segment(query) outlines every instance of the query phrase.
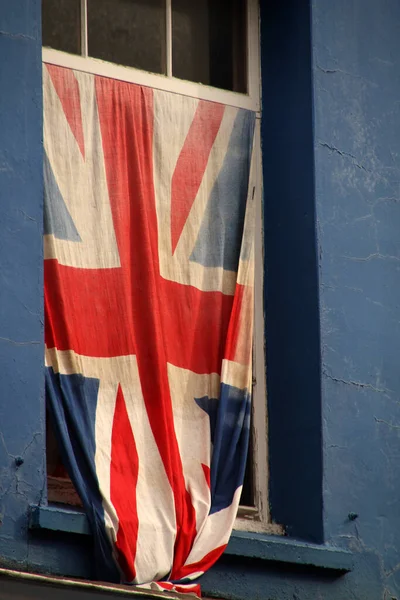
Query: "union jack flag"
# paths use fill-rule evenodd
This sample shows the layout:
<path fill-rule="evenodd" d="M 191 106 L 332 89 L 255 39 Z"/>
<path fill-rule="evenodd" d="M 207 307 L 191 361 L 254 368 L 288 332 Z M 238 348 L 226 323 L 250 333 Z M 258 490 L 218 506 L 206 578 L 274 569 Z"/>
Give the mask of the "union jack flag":
<path fill-rule="evenodd" d="M 68 471 L 83 502 L 94 535 L 98 578 L 140 583 L 164 580 L 163 589 L 195 579 L 213 564 L 225 549 L 235 518 L 243 480 L 249 431 L 253 297 L 253 175 L 252 156 L 254 116 L 251 112 L 50 65 L 44 65 L 45 298 L 46 386 L 49 407 Z"/>

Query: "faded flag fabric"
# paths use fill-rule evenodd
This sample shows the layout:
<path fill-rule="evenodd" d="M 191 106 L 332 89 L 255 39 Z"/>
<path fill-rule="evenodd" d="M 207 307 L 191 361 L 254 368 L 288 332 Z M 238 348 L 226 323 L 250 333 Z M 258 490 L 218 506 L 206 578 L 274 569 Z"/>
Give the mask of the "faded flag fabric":
<path fill-rule="evenodd" d="M 252 154 L 255 118 L 252 112 L 59 67 L 44 64 L 44 202 L 46 390 L 48 406 L 64 462 L 84 506 L 94 536 L 97 578 L 152 586 L 199 593 L 198 584 L 191 584 L 219 558 L 228 542 L 237 511 L 244 475 L 249 434 L 252 371 L 254 183 Z"/>

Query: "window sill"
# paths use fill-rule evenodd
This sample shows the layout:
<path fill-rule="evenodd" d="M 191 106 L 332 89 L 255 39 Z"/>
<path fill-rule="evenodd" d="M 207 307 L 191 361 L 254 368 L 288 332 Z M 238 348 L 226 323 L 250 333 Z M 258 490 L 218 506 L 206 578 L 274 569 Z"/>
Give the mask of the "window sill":
<path fill-rule="evenodd" d="M 225 556 L 237 556 L 275 562 L 307 566 L 335 571 L 348 572 L 352 570 L 353 566 L 352 553 L 346 550 L 327 545 L 319 545 L 283 537 L 259 533 L 239 531 L 233 531 L 225 552 Z"/>
<path fill-rule="evenodd" d="M 326 545 L 318 545 L 282 537 L 265 534 L 240 531 L 233 531 L 231 538 L 225 551 L 225 556 L 235 556 L 288 564 L 300 565 L 340 572 L 350 572 L 353 567 L 352 552 Z M 84 535 L 90 535 L 90 528 L 85 514 L 81 510 L 63 506 L 51 505 L 47 506 L 31 506 L 30 529 L 52 530 Z"/>
<path fill-rule="evenodd" d="M 85 535 L 91 535 L 89 523 L 85 514 L 81 509 L 70 506 L 53 504 L 46 506 L 31 506 L 29 524 L 29 529 L 35 529 L 57 531 Z"/>

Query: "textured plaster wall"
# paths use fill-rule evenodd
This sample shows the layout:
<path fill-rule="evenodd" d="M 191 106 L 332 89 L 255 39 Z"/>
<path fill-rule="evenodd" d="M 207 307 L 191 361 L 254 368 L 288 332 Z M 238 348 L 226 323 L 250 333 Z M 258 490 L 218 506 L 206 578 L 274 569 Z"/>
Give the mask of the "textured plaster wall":
<path fill-rule="evenodd" d="M 322 443 L 322 470 L 313 466 L 313 451 L 299 458 L 297 488 L 285 494 L 290 503 L 302 502 L 295 518 L 319 519 L 319 506 L 323 507 L 321 531 L 328 542 L 354 550 L 354 572 L 344 576 L 304 567 L 281 566 L 263 561 L 224 557 L 202 580 L 204 592 L 228 598 L 274 600 L 387 600 L 400 597 L 399 520 L 400 460 L 400 335 L 400 3 L 396 0 L 312 0 L 312 9 L 297 0 L 262 0 L 263 8 L 275 4 L 283 30 L 279 37 L 284 58 L 277 52 L 272 70 L 277 81 L 286 80 L 274 102 L 274 87 L 264 88 L 264 110 L 275 109 L 264 117 L 263 150 L 266 162 L 281 152 L 279 171 L 270 168 L 268 181 L 269 202 L 285 203 L 279 214 L 282 235 L 274 240 L 282 252 L 274 256 L 275 264 L 305 268 L 297 249 L 303 245 L 300 231 L 309 247 L 310 267 L 314 269 L 312 245 L 315 240 L 315 281 L 306 289 L 312 300 L 301 303 L 308 310 L 319 301 L 321 360 L 311 371 L 307 353 L 287 353 L 288 360 L 304 362 L 293 380 L 289 362 L 281 362 L 275 380 L 299 395 L 292 401 L 309 410 L 308 395 L 300 393 L 302 384 L 313 396 L 313 409 L 320 405 L 320 412 L 309 422 L 316 451 Z M 88 537 L 28 533 L 28 505 L 45 499 L 43 367 L 42 233 L 42 138 L 40 0 L 0 0 L 0 515 L 0 564 L 9 566 L 86 577 L 91 575 L 91 549 Z M 303 106 L 293 101 L 294 83 L 305 63 L 293 61 L 288 73 L 289 55 L 303 52 L 300 29 L 311 18 L 310 93 L 302 96 Z M 308 275 L 306 268 L 297 288 L 285 290 L 277 310 L 296 310 Z M 311 511 L 313 499 L 299 488 L 307 480 L 317 489 L 322 471 L 322 494 Z M 307 130 L 308 96 L 314 101 L 314 122 L 310 116 L 309 145 L 305 151 L 302 137 Z M 276 141 L 272 142 L 270 125 L 279 118 Z M 303 215 L 305 225 L 299 230 L 302 200 L 307 208 Z M 301 174 L 303 169 L 313 169 L 307 184 Z M 284 212 L 296 215 L 287 229 Z M 309 156 L 292 170 L 296 157 Z M 313 359 L 319 347 L 318 340 L 313 340 Z M 359 516 L 353 522 L 347 518 L 351 511 Z M 285 111 L 290 110 L 291 123 L 285 122 Z M 272 33 L 263 27 L 264 41 Z M 293 337 L 281 343 L 288 349 Z M 317 432 L 319 420 L 322 424 L 322 438 Z M 294 443 L 288 430 L 287 446 Z M 308 342 L 303 327 L 302 342 Z M 266 217 L 278 215 L 271 210 Z"/>
<path fill-rule="evenodd" d="M 24 561 L 28 559 L 27 532 L 27 509 L 29 503 L 39 501 L 44 492 L 44 418 L 42 365 L 43 359 L 43 342 L 42 246 L 41 241 L 42 219 L 41 209 L 42 187 L 41 165 L 42 161 L 41 135 L 42 121 L 40 78 L 40 0 L 0 0 L 0 7 L 0 374 L 0 556 L 6 556 L 11 561 Z"/>
<path fill-rule="evenodd" d="M 45 473 L 45 417 L 43 361 L 44 352 L 43 341 L 42 171 L 42 76 L 41 53 L 41 0 L 0 0 L 0 565 L 5 566 L 58 573 L 74 573 L 78 576 L 90 576 L 91 540 L 70 535 L 32 534 L 28 531 L 29 505 L 38 503 L 46 499 Z"/>
<path fill-rule="evenodd" d="M 316 197 L 320 268 L 324 465 L 324 521 L 326 538 L 346 543 L 356 550 L 371 553 L 379 563 L 379 573 L 389 598 L 400 594 L 400 315 L 400 3 L 396 0 L 313 0 L 313 45 Z M 345 519 L 350 511 L 360 516 L 353 523 Z"/>

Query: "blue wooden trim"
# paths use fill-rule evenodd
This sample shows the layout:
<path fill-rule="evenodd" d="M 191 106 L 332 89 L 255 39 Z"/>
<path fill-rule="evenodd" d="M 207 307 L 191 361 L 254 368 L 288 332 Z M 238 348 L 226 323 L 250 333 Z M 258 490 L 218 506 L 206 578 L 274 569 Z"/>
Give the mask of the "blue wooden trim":
<path fill-rule="evenodd" d="M 290 537 L 320 544 L 324 542 L 323 519 L 323 467 L 321 369 L 319 305 L 318 258 L 316 234 L 312 84 L 310 1 L 286 0 L 263 0 L 260 4 L 261 10 L 262 116 L 261 125 L 264 191 L 265 267 L 265 314 L 267 365 L 270 506 L 272 519 L 283 526 Z"/>
<path fill-rule="evenodd" d="M 345 550 L 324 545 L 317 545 L 277 536 L 248 532 L 234 531 L 225 552 L 225 556 L 236 556 L 283 563 L 309 566 L 337 571 L 348 572 L 352 569 L 352 553 Z M 54 505 L 50 506 L 31 506 L 30 528 L 35 529 L 59 531 L 84 535 L 90 535 L 90 527 L 85 513 L 78 509 L 68 508 Z"/>
<path fill-rule="evenodd" d="M 239 556 L 277 562 L 309 566 L 337 571 L 348 572 L 352 570 L 353 564 L 353 554 L 346 550 L 326 545 L 318 545 L 282 537 L 256 533 L 237 531 L 233 531 L 224 555 Z"/>
<path fill-rule="evenodd" d="M 58 531 L 87 535 L 91 534 L 89 523 L 84 512 L 78 509 L 50 505 L 46 506 L 31 506 L 29 525 L 30 529 L 36 529 Z"/>

